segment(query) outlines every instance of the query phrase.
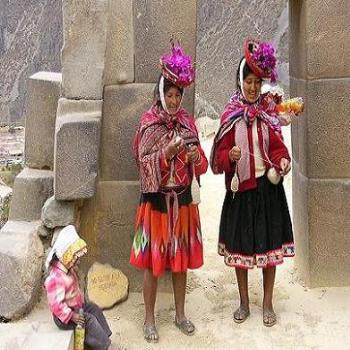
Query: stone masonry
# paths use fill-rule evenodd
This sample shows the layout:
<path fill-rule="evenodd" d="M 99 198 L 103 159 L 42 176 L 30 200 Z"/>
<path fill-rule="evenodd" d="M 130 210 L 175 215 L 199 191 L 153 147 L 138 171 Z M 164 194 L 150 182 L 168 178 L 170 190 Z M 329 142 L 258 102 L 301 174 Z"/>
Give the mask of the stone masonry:
<path fill-rule="evenodd" d="M 350 55 L 350 28 L 349 23 L 350 3 L 342 0 L 319 2 L 315 0 L 300 1 L 289 1 L 290 9 L 290 52 L 291 96 L 304 96 L 306 109 L 303 115 L 292 127 L 293 159 L 293 196 L 294 228 L 296 236 L 297 257 L 296 258 L 298 269 L 302 277 L 309 286 L 344 286 L 350 284 L 350 267 L 348 263 L 350 256 L 350 222 L 348 213 L 350 208 L 350 160 L 349 156 L 350 138 L 349 100 L 350 78 L 350 68 L 347 62 Z"/>

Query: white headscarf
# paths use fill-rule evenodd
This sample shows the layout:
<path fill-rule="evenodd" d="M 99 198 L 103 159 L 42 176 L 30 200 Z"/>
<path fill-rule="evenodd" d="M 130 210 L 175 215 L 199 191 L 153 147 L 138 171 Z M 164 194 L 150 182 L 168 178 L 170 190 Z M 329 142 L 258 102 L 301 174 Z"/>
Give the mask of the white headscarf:
<path fill-rule="evenodd" d="M 73 225 L 68 225 L 62 229 L 57 238 L 54 244 L 47 257 L 45 265 L 47 270 L 49 267 L 52 259 L 54 254 L 55 254 L 62 264 L 67 268 L 68 268 L 74 257 L 74 255 L 83 256 L 87 251 L 87 246 L 85 241 L 79 237 L 78 233 Z"/>

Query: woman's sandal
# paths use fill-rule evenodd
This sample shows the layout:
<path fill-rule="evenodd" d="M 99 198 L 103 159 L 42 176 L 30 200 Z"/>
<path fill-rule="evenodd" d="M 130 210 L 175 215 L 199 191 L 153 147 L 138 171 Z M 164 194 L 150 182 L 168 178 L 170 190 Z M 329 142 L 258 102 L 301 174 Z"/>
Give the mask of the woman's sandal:
<path fill-rule="evenodd" d="M 190 336 L 194 334 L 195 332 L 195 327 L 193 323 L 190 320 L 186 319 L 185 319 L 181 321 L 180 322 L 175 319 L 174 324 L 175 322 L 176 327 L 178 327 L 181 331 L 183 333 L 188 336 Z"/>
<path fill-rule="evenodd" d="M 269 327 L 271 327 L 275 325 L 277 321 L 277 317 L 274 311 L 268 310 L 264 310 L 263 313 L 263 322 L 264 326 Z"/>
<path fill-rule="evenodd" d="M 250 310 L 245 307 L 241 305 L 234 313 L 233 316 L 234 322 L 238 323 L 242 323 L 247 320 L 247 319 L 250 315 Z"/>
<path fill-rule="evenodd" d="M 159 335 L 155 326 L 156 325 L 150 325 L 144 324 L 143 328 L 143 332 L 144 338 L 147 342 L 152 343 L 157 343 L 159 340 Z"/>

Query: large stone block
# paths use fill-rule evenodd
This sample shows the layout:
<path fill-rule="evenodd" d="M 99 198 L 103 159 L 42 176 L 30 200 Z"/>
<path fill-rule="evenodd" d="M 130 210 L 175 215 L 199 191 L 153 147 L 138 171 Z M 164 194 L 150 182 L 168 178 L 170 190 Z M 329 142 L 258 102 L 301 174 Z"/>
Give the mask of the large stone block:
<path fill-rule="evenodd" d="M 28 81 L 27 88 L 27 106 L 25 130 L 26 130 L 25 141 L 25 163 L 28 167 L 42 169 L 53 169 L 55 125 L 57 107 L 60 94 L 62 76 L 60 73 L 44 72 L 40 72 L 31 76 Z"/>
<path fill-rule="evenodd" d="M 350 207 L 350 180 L 345 179 L 341 180 L 308 179 L 300 173 L 297 164 L 293 163 L 293 220 L 296 243 L 296 264 L 301 277 L 310 287 L 325 286 L 344 286 L 350 284 L 350 268 L 347 263 L 350 257 L 349 247 L 350 243 L 350 222 L 348 214 Z"/>
<path fill-rule="evenodd" d="M 153 97 L 154 84 L 128 84 L 117 86 L 109 86 L 105 88 L 101 140 L 101 165 L 100 167 L 102 180 L 138 180 L 138 172 L 132 150 L 132 141 L 137 128 L 138 123 L 143 112 L 149 109 L 151 105 Z"/>
<path fill-rule="evenodd" d="M 316 79 L 314 78 L 347 77 L 350 75 L 350 68 L 348 62 L 348 58 L 350 55 L 350 28 L 349 24 L 350 10 L 350 2 L 342 0 L 326 0 L 321 3 L 316 0 L 290 0 L 290 20 L 291 26 L 290 31 L 291 35 L 290 46 L 290 70 L 293 77 L 305 78 Z"/>
<path fill-rule="evenodd" d="M 105 85 L 112 85 L 121 83 L 134 82 L 134 37 L 133 14 L 133 1 L 117 0 L 109 0 L 108 23 L 108 28 L 106 54 L 104 81 Z"/>
<path fill-rule="evenodd" d="M 37 234 L 37 229 L 40 223 L 34 222 L 33 223 L 8 221 L 0 232 L 0 315 L 9 319 L 16 319 L 22 316 L 30 310 L 38 299 L 40 295 L 41 286 L 42 266 L 44 252 L 42 244 Z"/>
<path fill-rule="evenodd" d="M 170 46 L 169 41 L 172 35 L 176 35 L 181 41 L 181 43 L 186 53 L 191 55 L 195 60 L 196 28 L 196 0 L 160 0 L 152 1 L 134 0 L 135 54 L 135 81 L 139 83 L 148 83 L 157 81 L 159 74 L 159 59 L 162 54 L 170 51 Z"/>
<path fill-rule="evenodd" d="M 103 79 L 106 50 L 106 42 L 108 22 L 108 0 L 91 1 L 79 0 L 63 0 L 64 45 L 62 51 L 62 69 L 63 79 L 62 84 L 63 92 L 63 96 L 68 98 L 97 99 L 101 99 L 103 92 Z"/>
<path fill-rule="evenodd" d="M 100 130 L 102 107 L 102 101 L 83 100 L 79 101 L 60 99 L 58 108 L 56 124 L 55 151 L 55 179 L 54 183 L 55 199 L 60 200 L 71 200 L 88 198 L 94 195 L 95 191 L 95 183 L 97 175 L 100 135 Z"/>
<path fill-rule="evenodd" d="M 310 251 L 310 280 L 312 286 L 345 286 L 350 285 L 350 267 L 348 263 L 350 256 L 349 245 L 350 247 L 350 220 L 348 211 L 350 208 L 350 179 L 336 180 L 310 179 L 308 192 L 309 200 L 308 206 L 309 218 L 309 233 L 310 237 L 309 241 Z"/>
<path fill-rule="evenodd" d="M 27 221 L 31 221 L 40 220 L 41 216 L 41 210 L 46 200 L 53 195 L 53 172 L 46 170 L 38 170 L 26 168 L 16 177 L 15 181 L 12 201 L 10 211 L 10 220 Z"/>
<path fill-rule="evenodd" d="M 348 117 L 348 112 L 350 108 L 350 101 L 348 97 L 348 92 L 350 88 L 350 79 L 333 79 L 309 81 L 291 78 L 291 92 L 296 96 L 302 96 L 305 100 L 305 111 L 292 126 L 293 150 L 293 158 L 298 161 L 302 173 L 308 177 L 327 178 L 341 178 L 350 177 L 350 159 L 348 155 L 348 150 L 350 146 L 350 120 Z"/>

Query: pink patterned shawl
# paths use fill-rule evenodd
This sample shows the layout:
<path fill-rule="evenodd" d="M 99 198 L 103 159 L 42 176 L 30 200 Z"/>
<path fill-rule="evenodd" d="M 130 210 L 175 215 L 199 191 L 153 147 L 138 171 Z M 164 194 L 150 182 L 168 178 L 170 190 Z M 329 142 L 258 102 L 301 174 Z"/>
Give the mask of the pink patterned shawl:
<path fill-rule="evenodd" d="M 224 135 L 234 127 L 237 129 L 236 135 L 236 144 L 240 146 L 242 153 L 242 157 L 238 164 L 238 170 L 241 181 L 250 176 L 249 171 L 249 146 L 247 140 L 247 135 L 246 126 L 251 125 L 256 118 L 260 118 L 264 123 L 262 123 L 262 129 L 264 141 L 263 143 L 265 155 L 266 158 L 268 147 L 268 128 L 280 133 L 281 131 L 281 125 L 276 113 L 276 101 L 274 96 L 269 93 L 261 95 L 255 104 L 248 104 L 241 93 L 237 90 L 231 98 L 220 118 L 220 127 L 215 137 L 210 158 L 210 165 L 214 174 L 218 174 L 219 173 L 217 148 Z"/>
<path fill-rule="evenodd" d="M 154 104 L 149 110 L 142 115 L 139 126 L 134 139 L 133 146 L 134 155 L 139 169 L 141 190 L 142 193 L 159 192 L 161 181 L 161 174 L 160 165 L 161 153 L 171 140 L 177 135 L 183 138 L 186 143 L 199 143 L 197 131 L 193 119 L 184 108 L 180 108 L 175 117 L 171 116 Z"/>

